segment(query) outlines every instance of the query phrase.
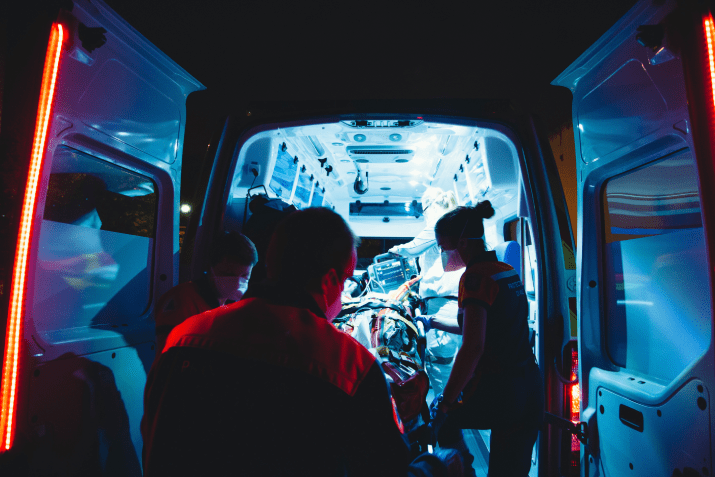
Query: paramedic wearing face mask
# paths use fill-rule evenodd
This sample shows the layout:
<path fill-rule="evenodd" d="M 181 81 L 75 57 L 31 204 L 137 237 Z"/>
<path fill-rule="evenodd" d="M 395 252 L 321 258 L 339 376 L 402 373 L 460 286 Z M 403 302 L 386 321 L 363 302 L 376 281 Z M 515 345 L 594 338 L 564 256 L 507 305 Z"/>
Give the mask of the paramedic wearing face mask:
<path fill-rule="evenodd" d="M 152 368 L 147 380 L 141 429 L 144 440 L 144 477 L 218 475 L 265 476 L 358 476 L 379 475 L 402 476 L 462 475 L 461 459 L 456 451 L 441 451 L 436 455 L 424 454 L 410 464 L 409 452 L 382 368 L 370 352 L 330 323 L 341 310 L 340 298 L 346 278 L 352 276 L 356 262 L 356 237 L 342 218 L 327 208 L 313 208 L 292 213 L 278 224 L 267 249 L 266 264 L 267 280 L 258 284 L 238 303 L 191 317 L 172 331 L 165 350 Z"/>
<path fill-rule="evenodd" d="M 203 312 L 241 299 L 247 288 L 252 269 L 258 259 L 255 246 L 247 237 L 238 233 L 228 233 L 222 235 L 212 247 L 211 263 L 208 272 L 202 277 L 194 281 L 180 284 L 164 294 L 158 303 L 156 317 L 157 356 L 162 352 L 168 336 L 172 329 L 189 317 Z"/>
<path fill-rule="evenodd" d="M 468 465 L 473 461 L 462 438 L 461 429 L 491 429 L 489 464 L 489 476 L 527 476 L 530 469 L 532 452 L 543 418 L 544 395 L 542 378 L 529 342 L 528 306 L 523 286 L 516 271 L 510 266 L 497 260 L 495 252 L 486 250 L 483 238 L 484 230 L 482 220 L 493 217 L 495 211 L 487 200 L 474 207 L 461 207 L 447 214 L 438 221 L 435 230 L 438 243 L 456 265 L 466 264 L 466 269 L 460 281 L 458 326 L 462 333 L 462 344 L 457 354 L 451 374 L 442 394 L 432 403 L 433 428 L 437 433 L 439 445 L 459 449 Z"/>
<path fill-rule="evenodd" d="M 422 202 L 426 225 L 422 232 L 411 242 L 391 248 L 390 252 L 403 256 L 413 258 L 418 257 L 423 277 L 419 284 L 419 292 L 426 305 L 425 315 L 419 318 L 423 322 L 426 333 L 426 347 L 425 366 L 435 397 L 441 393 L 450 374 L 455 355 L 461 343 L 461 335 L 457 333 L 457 297 L 462 269 L 447 271 L 435 239 L 434 228 L 437 220 L 446 213 L 456 208 L 456 200 L 453 192 L 443 192 L 440 188 L 429 187 L 422 196 Z M 452 323 L 451 332 L 437 327 Z"/>

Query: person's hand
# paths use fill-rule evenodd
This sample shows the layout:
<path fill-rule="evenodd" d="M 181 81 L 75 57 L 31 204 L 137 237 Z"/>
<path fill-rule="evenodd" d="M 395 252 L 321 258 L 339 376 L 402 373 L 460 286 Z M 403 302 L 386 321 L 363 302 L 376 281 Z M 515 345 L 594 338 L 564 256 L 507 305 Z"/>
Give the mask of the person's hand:
<path fill-rule="evenodd" d="M 412 471 L 408 475 L 442 475 L 445 477 L 462 477 L 465 475 L 463 458 L 459 452 L 453 449 L 434 449 L 433 453 L 424 452 L 414 459 L 410 465 Z M 429 471 L 434 469 L 434 473 Z"/>
<path fill-rule="evenodd" d="M 436 419 L 439 414 L 446 414 L 446 410 L 442 404 L 444 399 L 443 394 L 439 394 L 439 395 L 435 397 L 429 407 L 430 413 L 430 419 L 432 420 Z"/>
<path fill-rule="evenodd" d="M 425 333 L 427 333 L 432 327 L 431 322 L 431 318 L 428 314 L 427 316 L 420 315 L 415 317 L 415 321 L 420 321 L 423 325 Z"/>
<path fill-rule="evenodd" d="M 388 252 L 397 257 L 401 257 L 400 252 L 399 254 L 398 249 L 396 246 L 389 249 Z"/>
<path fill-rule="evenodd" d="M 447 417 L 447 414 L 442 403 L 443 399 L 443 395 L 441 394 L 435 398 L 430 405 L 430 417 L 431 421 L 428 428 L 431 430 L 432 441 L 436 443 L 439 431 Z"/>

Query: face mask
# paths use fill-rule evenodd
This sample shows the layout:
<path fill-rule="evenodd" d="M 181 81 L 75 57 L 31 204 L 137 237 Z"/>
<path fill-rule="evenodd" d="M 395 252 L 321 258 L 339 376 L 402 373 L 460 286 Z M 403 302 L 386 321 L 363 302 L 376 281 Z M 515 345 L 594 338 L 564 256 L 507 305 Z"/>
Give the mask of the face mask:
<path fill-rule="evenodd" d="M 444 271 L 449 272 L 458 270 L 465 267 L 465 265 L 460 255 L 456 249 L 454 250 L 448 250 L 442 251 L 441 256 L 442 264 Z"/>
<path fill-rule="evenodd" d="M 212 269 L 211 274 L 217 291 L 219 304 L 224 305 L 227 300 L 239 301 L 242 297 L 247 289 L 249 280 L 243 277 L 229 276 L 218 276 L 214 274 Z"/>
<path fill-rule="evenodd" d="M 336 318 L 342 309 L 341 294 L 338 294 L 336 300 L 332 303 L 328 304 L 326 299 L 326 308 L 325 315 L 329 322 Z"/>
<path fill-rule="evenodd" d="M 342 309 L 342 303 L 341 299 L 343 288 L 341 287 L 336 295 L 335 299 L 332 303 L 328 303 L 328 297 L 324 295 L 325 297 L 325 315 L 329 322 L 336 318 Z"/>

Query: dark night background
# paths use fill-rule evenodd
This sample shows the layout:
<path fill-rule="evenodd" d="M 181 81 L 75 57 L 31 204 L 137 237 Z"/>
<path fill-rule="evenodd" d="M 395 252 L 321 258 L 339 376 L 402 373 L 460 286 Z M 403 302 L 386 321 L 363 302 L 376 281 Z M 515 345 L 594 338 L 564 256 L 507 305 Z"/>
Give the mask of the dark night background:
<path fill-rule="evenodd" d="M 287 2 L 270 1 L 252 2 L 223 1 L 197 2 L 126 0 L 108 0 L 109 5 L 146 37 L 209 89 L 190 101 L 184 157 L 182 201 L 192 201 L 193 189 L 186 179 L 196 176 L 217 117 L 233 109 L 240 111 L 251 100 L 307 100 L 413 98 L 510 98 L 541 116 L 550 134 L 571 120 L 571 93 L 563 88 L 550 86 L 550 82 L 634 5 L 634 0 L 604 0 L 597 2 L 557 0 L 538 1 L 386 2 L 343 2 L 335 1 Z"/>

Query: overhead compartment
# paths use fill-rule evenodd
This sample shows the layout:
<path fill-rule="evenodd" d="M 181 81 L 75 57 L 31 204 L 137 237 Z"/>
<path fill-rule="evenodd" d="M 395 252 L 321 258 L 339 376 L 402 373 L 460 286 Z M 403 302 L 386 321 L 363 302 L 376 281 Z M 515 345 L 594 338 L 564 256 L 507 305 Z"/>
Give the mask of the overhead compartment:
<path fill-rule="evenodd" d="M 406 163 L 410 161 L 414 158 L 415 153 L 414 149 L 405 148 L 404 146 L 348 146 L 346 149 L 349 157 L 358 163 Z"/>

